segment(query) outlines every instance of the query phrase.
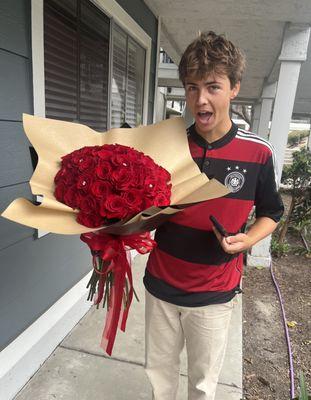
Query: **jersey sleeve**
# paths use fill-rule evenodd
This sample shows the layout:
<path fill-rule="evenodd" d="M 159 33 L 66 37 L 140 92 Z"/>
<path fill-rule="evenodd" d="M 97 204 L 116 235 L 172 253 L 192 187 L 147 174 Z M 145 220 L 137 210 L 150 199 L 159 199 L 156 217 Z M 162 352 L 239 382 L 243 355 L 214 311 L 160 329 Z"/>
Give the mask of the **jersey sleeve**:
<path fill-rule="evenodd" d="M 265 164 L 262 165 L 257 184 L 256 189 L 255 199 L 256 213 L 256 218 L 263 217 L 268 217 L 277 222 L 281 219 L 284 209 L 283 203 L 280 195 L 278 191 L 276 173 L 274 165 L 273 154 L 271 154 L 268 158 Z"/>

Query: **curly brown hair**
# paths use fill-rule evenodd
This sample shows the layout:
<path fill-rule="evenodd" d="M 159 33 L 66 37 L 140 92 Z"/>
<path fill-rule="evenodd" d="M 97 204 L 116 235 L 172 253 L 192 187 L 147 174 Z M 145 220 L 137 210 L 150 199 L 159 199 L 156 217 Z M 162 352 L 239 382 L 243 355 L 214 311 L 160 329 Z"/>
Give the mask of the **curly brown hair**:
<path fill-rule="evenodd" d="M 245 67 L 246 61 L 243 52 L 223 35 L 218 35 L 212 31 L 201 33 L 198 38 L 191 43 L 189 45 L 182 56 L 179 66 L 179 78 L 185 86 L 185 79 L 189 77 L 194 77 L 198 79 L 202 79 L 207 75 L 211 73 L 224 74 L 228 76 L 232 89 L 239 81 L 240 83 Z"/>

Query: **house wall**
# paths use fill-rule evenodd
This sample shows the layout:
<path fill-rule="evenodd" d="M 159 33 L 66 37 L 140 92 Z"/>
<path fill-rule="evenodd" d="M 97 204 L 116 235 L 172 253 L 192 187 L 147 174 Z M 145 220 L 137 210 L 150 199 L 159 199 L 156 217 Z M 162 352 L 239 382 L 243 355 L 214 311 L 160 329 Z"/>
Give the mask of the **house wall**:
<path fill-rule="evenodd" d="M 88 251 L 76 235 L 68 237 L 50 234 L 40 239 L 35 239 L 35 230 L 0 218 L 0 349 L 4 348 L 53 304 L 59 298 L 90 270 L 90 263 Z M 31 12 L 31 0 L 1 0 L 0 5 L 0 163 L 0 212 L 16 197 L 32 198 L 28 183 L 33 171 L 29 149 L 29 143 L 22 129 L 22 113 L 33 113 L 32 77 L 30 36 Z"/>
<path fill-rule="evenodd" d="M 78 236 L 65 236 L 49 234 L 37 240 L 35 230 L 0 218 L 0 350 L 4 348 L 29 326 L 64 294 L 90 271 L 90 255 L 86 245 L 81 242 Z M 22 113 L 33 113 L 32 73 L 31 56 L 31 0 L 1 0 L 0 5 L 0 167 L 0 213 L 15 197 L 33 198 L 28 183 L 33 171 L 29 149 L 30 144 L 23 132 L 22 123 Z M 149 107 L 148 122 L 152 123 L 153 111 L 154 85 L 156 62 L 156 32 L 157 22 L 143 1 L 119 1 L 120 5 L 139 23 L 152 38 L 151 80 L 149 94 Z"/>

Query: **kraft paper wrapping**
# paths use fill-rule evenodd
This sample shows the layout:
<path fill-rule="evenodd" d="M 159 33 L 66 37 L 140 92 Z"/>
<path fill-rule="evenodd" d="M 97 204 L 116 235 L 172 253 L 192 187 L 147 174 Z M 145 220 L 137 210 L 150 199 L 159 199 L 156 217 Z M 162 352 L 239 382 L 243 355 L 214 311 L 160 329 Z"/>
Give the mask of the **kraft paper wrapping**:
<path fill-rule="evenodd" d="M 191 156 L 184 122 L 183 118 L 173 118 L 156 124 L 129 129 L 125 128 L 112 129 L 106 132 L 99 133 L 86 126 L 81 124 L 37 117 L 24 114 L 23 119 L 24 130 L 38 155 L 38 165 L 30 181 L 31 190 L 34 195 L 43 195 L 43 202 L 38 206 L 25 199 L 19 198 L 13 201 L 1 215 L 6 218 L 15 222 L 45 231 L 61 234 L 79 234 L 102 229 L 107 233 L 122 234 L 151 230 L 180 210 L 179 206 L 183 206 L 223 196 L 229 193 L 227 188 L 214 179 L 210 180 L 201 172 Z M 76 222 L 77 211 L 56 200 L 53 194 L 54 190 L 54 177 L 59 169 L 61 157 L 84 146 L 104 145 L 105 144 L 120 144 L 132 147 L 148 155 L 157 163 L 169 171 L 171 175 L 172 187 L 171 206 L 164 208 L 151 207 L 129 220 L 100 228 L 88 228 Z"/>

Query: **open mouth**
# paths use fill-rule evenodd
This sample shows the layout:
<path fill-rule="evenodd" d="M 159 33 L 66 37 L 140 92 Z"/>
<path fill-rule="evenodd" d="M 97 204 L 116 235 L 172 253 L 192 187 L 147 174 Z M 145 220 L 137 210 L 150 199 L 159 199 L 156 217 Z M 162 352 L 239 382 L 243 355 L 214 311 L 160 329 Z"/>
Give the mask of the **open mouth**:
<path fill-rule="evenodd" d="M 200 122 L 203 123 L 207 123 L 210 119 L 212 117 L 213 113 L 208 111 L 201 111 L 197 113 L 197 116 Z"/>

